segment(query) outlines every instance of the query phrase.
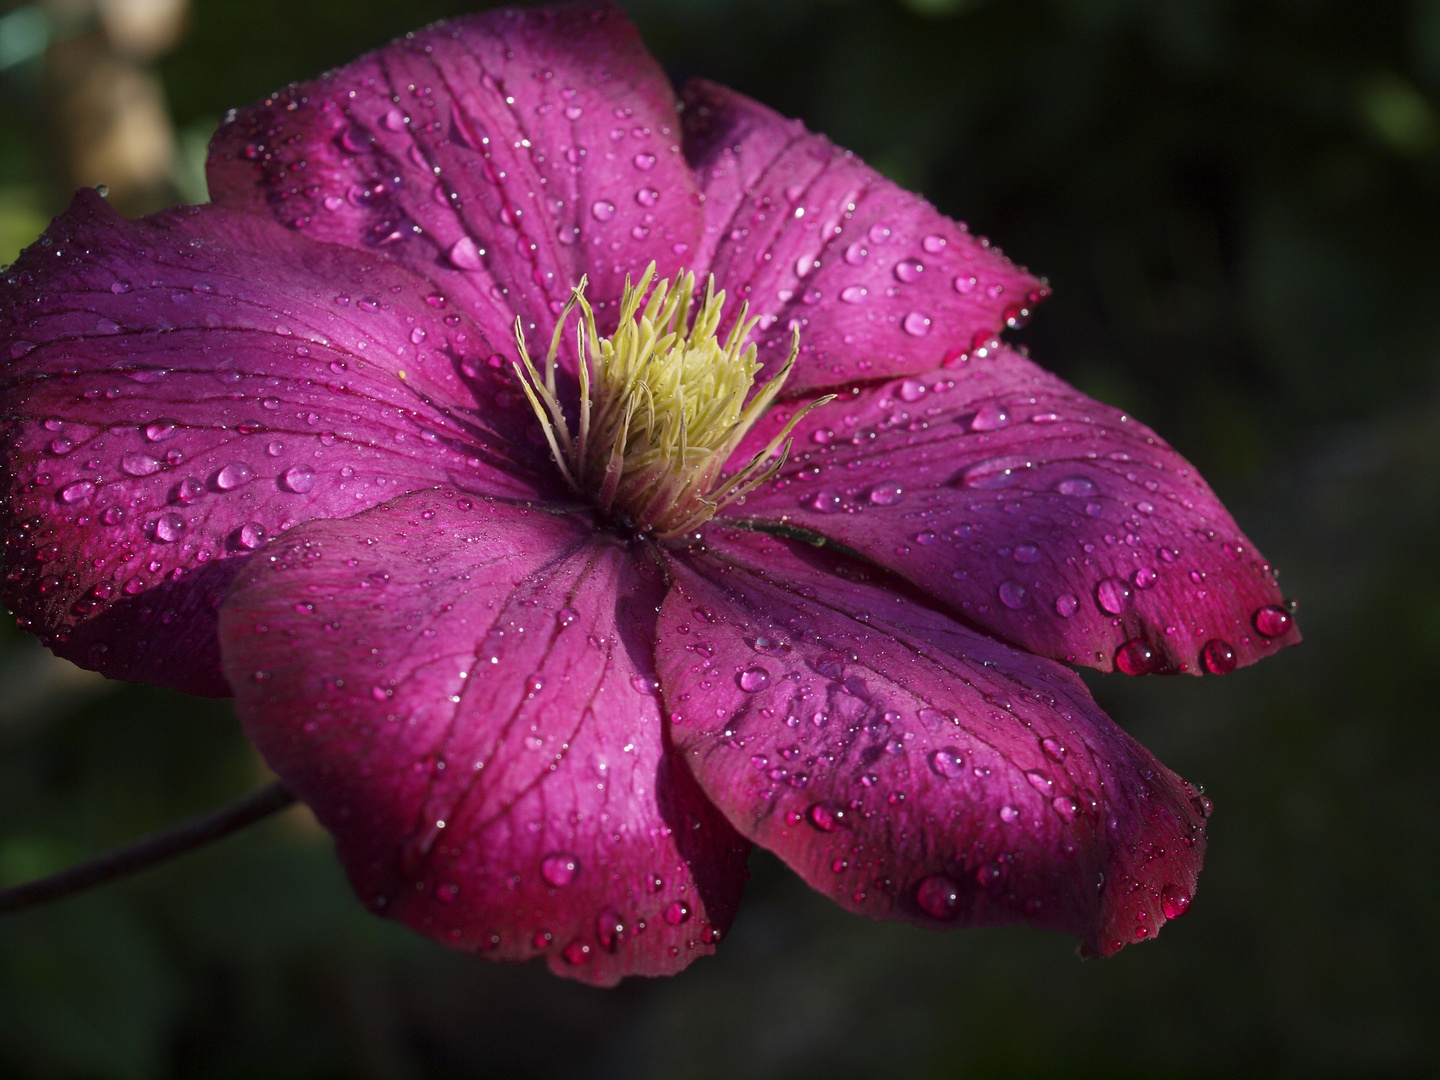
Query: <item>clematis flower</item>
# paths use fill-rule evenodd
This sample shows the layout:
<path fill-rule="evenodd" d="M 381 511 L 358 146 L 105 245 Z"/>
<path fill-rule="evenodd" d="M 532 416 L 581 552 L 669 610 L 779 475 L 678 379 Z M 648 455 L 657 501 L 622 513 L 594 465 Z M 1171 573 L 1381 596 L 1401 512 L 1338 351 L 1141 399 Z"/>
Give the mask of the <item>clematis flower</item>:
<path fill-rule="evenodd" d="M 509 961 L 545 956 L 555 972 L 597 983 L 677 971 L 715 947 L 738 907 L 750 844 L 760 844 L 849 911 L 936 928 L 1027 923 L 1070 933 L 1099 955 L 1152 935 L 1191 904 L 1210 803 L 1103 715 L 1067 663 L 1128 672 L 1227 672 L 1299 639 L 1267 565 L 1191 466 L 1145 426 L 1069 387 L 996 337 L 1046 294 L 1042 282 L 848 153 L 728 88 L 694 81 L 677 96 L 618 8 L 589 2 L 547 10 L 499 11 L 441 24 L 228 117 L 210 149 L 211 203 L 128 222 L 86 190 L 2 279 L 6 596 L 21 621 L 59 653 L 109 676 L 234 698 L 241 722 L 268 762 L 327 828 L 362 901 L 449 946 Z"/>

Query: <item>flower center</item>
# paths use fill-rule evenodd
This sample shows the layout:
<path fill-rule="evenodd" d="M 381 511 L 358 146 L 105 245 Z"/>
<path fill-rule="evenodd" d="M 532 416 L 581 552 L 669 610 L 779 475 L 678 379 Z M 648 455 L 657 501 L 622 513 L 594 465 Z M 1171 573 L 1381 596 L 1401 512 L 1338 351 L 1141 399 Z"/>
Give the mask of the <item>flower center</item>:
<path fill-rule="evenodd" d="M 723 507 L 742 498 L 779 471 L 789 450 L 791 431 L 807 412 L 833 398 L 833 394 L 801 408 L 765 447 L 734 473 L 725 473 L 726 462 L 784 385 L 799 352 L 799 331 L 793 333 L 790 354 L 779 372 L 750 395 L 761 366 L 749 337 L 759 319 L 749 318 L 747 304 L 723 342 L 717 336 L 726 296 L 709 280 L 703 301 L 696 309 L 694 273 L 654 283 L 654 262 L 633 286 L 627 276 L 616 332 L 600 338 L 582 278 L 557 323 L 542 376 L 529 357 L 518 318 L 515 331 L 521 361 L 513 365 L 567 484 L 625 526 L 663 541 L 686 538 Z M 580 397 L 574 427 L 556 395 L 556 355 L 571 311 L 578 306 L 582 314 L 575 333 Z"/>

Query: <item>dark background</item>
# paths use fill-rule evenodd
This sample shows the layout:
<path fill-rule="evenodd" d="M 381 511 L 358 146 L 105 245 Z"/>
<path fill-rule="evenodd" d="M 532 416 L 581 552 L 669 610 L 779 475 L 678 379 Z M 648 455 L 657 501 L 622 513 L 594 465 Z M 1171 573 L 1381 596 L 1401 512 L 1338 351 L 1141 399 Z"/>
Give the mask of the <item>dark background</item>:
<path fill-rule="evenodd" d="M 1437 780 L 1440 620 L 1440 0 L 635 0 L 627 6 L 674 79 L 700 74 L 729 83 L 831 135 L 1048 277 L 1056 292 L 1020 336 L 1044 365 L 1153 425 L 1200 467 L 1297 597 L 1305 645 L 1225 678 L 1091 678 L 1100 703 L 1165 761 L 1215 798 L 1208 863 L 1192 911 L 1159 938 L 1106 961 L 1079 961 L 1072 940 L 1026 929 L 938 934 L 846 916 L 760 852 L 740 918 L 719 953 L 672 980 L 631 981 L 608 993 L 451 954 L 364 913 L 348 893 L 324 837 L 297 812 L 129 882 L 0 922 L 0 1075 L 22 1077 L 934 1077 L 1002 1075 L 1430 1075 L 1440 1062 L 1440 784 Z M 12 629 L 0 636 L 0 884 L 14 883 L 240 795 L 263 777 L 226 704 L 75 677 Z M 457 10 L 454 0 L 194 0 L 188 34 L 157 66 L 190 163 L 225 110 Z M 35 60 L 4 71 L 0 127 L 0 261 L 8 260 L 64 202 L 42 128 Z"/>

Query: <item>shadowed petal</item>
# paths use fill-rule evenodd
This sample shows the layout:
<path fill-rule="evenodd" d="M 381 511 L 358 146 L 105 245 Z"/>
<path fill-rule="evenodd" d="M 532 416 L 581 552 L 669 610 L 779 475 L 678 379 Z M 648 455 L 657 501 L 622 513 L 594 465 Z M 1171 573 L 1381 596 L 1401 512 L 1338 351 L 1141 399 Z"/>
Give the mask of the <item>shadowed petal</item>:
<path fill-rule="evenodd" d="M 333 834 L 356 891 L 369 906 L 456 948 L 516 961 L 544 955 L 556 973 L 606 985 L 630 974 L 674 973 L 710 950 L 732 918 L 745 877 L 746 846 L 666 754 L 652 668 L 654 614 L 662 587 L 635 566 L 622 543 L 592 533 L 588 522 L 447 493 L 414 494 L 345 521 L 303 525 L 245 569 L 222 612 L 223 654 L 243 724 L 270 764 Z"/>
<path fill-rule="evenodd" d="M 380 247 L 430 279 L 450 298 L 465 303 L 491 336 L 509 331 L 519 314 L 542 356 L 559 309 L 583 274 L 589 274 L 589 295 L 606 324 L 608 302 L 618 299 L 626 274 L 638 275 L 653 258 L 664 276 L 691 262 L 701 233 L 694 185 L 680 151 L 674 92 L 623 12 L 612 4 L 590 2 L 540 10 L 505 9 L 457 19 L 405 37 L 312 83 L 296 85 L 240 113 L 220 130 L 210 152 L 209 178 L 215 202 L 268 214 L 312 237 L 361 249 Z"/>
<path fill-rule="evenodd" d="M 5 276 L 0 289 L 0 361 L 3 365 L 6 602 L 61 655 L 115 677 L 143 680 L 198 693 L 225 694 L 214 641 L 214 611 L 235 562 L 287 528 L 313 517 L 345 517 L 408 490 L 449 483 L 501 496 L 533 497 L 538 490 L 532 418 L 518 393 L 510 411 L 495 405 L 506 376 L 483 362 L 490 348 L 470 321 L 427 301 L 429 285 L 381 255 L 351 253 L 315 243 L 261 218 L 209 208 L 180 210 L 129 223 L 87 190 Z"/>
<path fill-rule="evenodd" d="M 657 662 L 675 744 L 701 785 L 742 834 L 779 855 L 813 886 L 852 911 L 931 926 L 1030 923 L 1080 936 L 1090 952 L 1106 954 L 1150 935 L 1189 906 L 1203 857 L 1205 806 L 1194 791 L 1103 715 L 1073 672 L 976 634 L 865 577 L 860 565 L 777 538 L 715 530 L 708 552 L 672 560 L 673 585 L 660 614 Z"/>
<path fill-rule="evenodd" d="M 778 479 L 729 513 L 813 530 L 900 574 L 951 605 L 968 621 L 1030 651 L 1106 670 L 1226 672 L 1300 640 L 1269 567 L 1194 468 L 1149 429 L 1115 409 L 1094 401 L 1005 347 L 982 359 L 971 359 L 921 376 L 849 392 L 807 416 L 795 433 L 795 448 Z M 735 457 L 744 461 L 789 415 L 785 408 L 772 410 Z"/>
<path fill-rule="evenodd" d="M 696 81 L 685 87 L 686 152 L 705 196 L 705 256 L 695 265 L 708 269 L 731 296 L 748 301 L 762 326 L 760 356 L 774 372 L 789 352 L 792 324 L 802 331 L 802 352 L 784 393 L 792 394 L 853 381 L 928 370 L 996 333 L 1009 320 L 1018 323 L 1049 290 L 920 197 L 900 189 L 850 153 L 738 93 L 712 83 Z"/>

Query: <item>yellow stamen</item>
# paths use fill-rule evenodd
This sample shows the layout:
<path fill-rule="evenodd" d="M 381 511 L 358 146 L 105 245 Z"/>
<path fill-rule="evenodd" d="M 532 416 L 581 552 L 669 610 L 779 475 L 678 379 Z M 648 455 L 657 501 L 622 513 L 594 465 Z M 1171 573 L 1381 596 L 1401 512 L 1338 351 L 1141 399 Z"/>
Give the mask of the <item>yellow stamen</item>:
<path fill-rule="evenodd" d="M 801 408 L 775 437 L 738 472 L 724 475 L 726 462 L 781 389 L 799 354 L 799 332 L 793 331 L 789 356 L 781 370 L 746 402 L 761 366 L 755 345 L 747 342 L 757 322 L 745 306 L 723 343 L 716 337 L 726 296 L 709 279 L 704 300 L 693 313 L 694 273 L 652 284 L 656 270 L 653 262 L 634 286 L 627 276 L 616 333 L 601 339 L 581 278 L 556 325 L 542 376 L 528 355 L 520 322 L 515 323 L 520 362 L 513 366 L 567 484 L 631 527 L 664 541 L 687 537 L 723 507 L 742 498 L 779 471 L 789 450 L 791 430 L 810 410 L 834 398 L 828 395 Z M 576 332 L 580 394 L 577 429 L 573 434 L 555 388 L 556 357 L 568 315 L 577 305 L 582 313 Z"/>

